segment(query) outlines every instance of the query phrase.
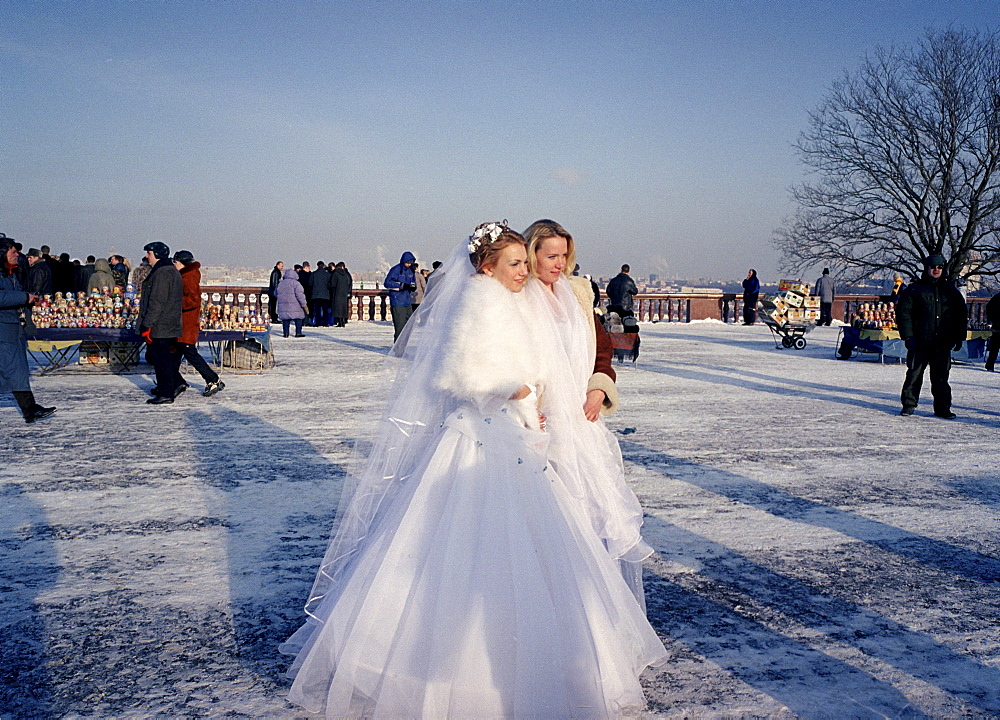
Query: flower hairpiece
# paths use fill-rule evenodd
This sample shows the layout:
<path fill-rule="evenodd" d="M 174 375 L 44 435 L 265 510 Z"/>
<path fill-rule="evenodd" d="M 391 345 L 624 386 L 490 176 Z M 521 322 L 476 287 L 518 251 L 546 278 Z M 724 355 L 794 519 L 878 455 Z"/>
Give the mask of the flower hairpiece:
<path fill-rule="evenodd" d="M 501 222 L 491 222 L 480 224 L 469 238 L 468 249 L 470 254 L 475 253 L 482 244 L 490 244 L 496 241 L 501 234 L 508 229 L 507 221 L 506 219 Z"/>

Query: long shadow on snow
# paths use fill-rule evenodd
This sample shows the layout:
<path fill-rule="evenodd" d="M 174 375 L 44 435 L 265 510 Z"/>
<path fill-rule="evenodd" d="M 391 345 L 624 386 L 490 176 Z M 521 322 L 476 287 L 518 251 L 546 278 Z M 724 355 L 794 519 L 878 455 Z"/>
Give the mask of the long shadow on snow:
<path fill-rule="evenodd" d="M 323 334 L 321 335 L 312 335 L 314 338 L 344 345 L 366 351 L 375 353 L 384 357 L 391 350 L 391 346 L 375 346 L 328 335 Z"/>
<path fill-rule="evenodd" d="M 878 393 L 860 389 L 780 378 L 729 367 L 711 367 L 703 365 L 689 366 L 668 366 L 664 364 L 639 361 L 639 369 L 684 379 L 717 384 L 723 384 L 750 390 L 786 397 L 791 395 L 869 409 L 884 414 L 897 415 L 900 406 L 898 394 Z M 954 422 L 994 427 L 997 423 L 987 418 L 978 419 L 958 417 Z M 850 395 L 885 398 L 885 404 L 846 397 Z M 954 409 L 980 411 L 977 409 L 954 405 Z"/>
<path fill-rule="evenodd" d="M 750 685 L 778 699 L 808 717 L 922 717 L 899 691 L 853 666 L 835 659 L 825 651 L 784 635 L 712 599 L 651 572 L 647 564 L 647 601 L 651 621 L 663 635 L 677 640 Z M 715 542 L 647 515 L 644 523 L 650 538 L 656 538 L 661 557 L 670 560 L 670 548 L 683 547 L 686 554 L 696 553 L 700 564 L 697 575 L 720 584 L 719 595 L 735 603 L 734 590 L 841 644 L 857 648 L 863 654 L 880 660 L 990 713 L 1000 711 L 1000 671 L 990 668 L 864 607 L 820 591 L 799 580 L 781 574 Z M 860 689 L 861 697 L 851 697 Z"/>
<path fill-rule="evenodd" d="M 777 609 L 795 620 L 926 681 L 988 712 L 1000 712 L 1000 670 L 989 668 L 898 623 L 851 602 L 824 593 L 803 582 L 778 573 L 722 545 L 647 515 L 645 521 L 650 538 L 659 534 L 662 555 L 670 557 L 670 547 L 698 547 L 697 555 L 703 566 L 699 573 Z M 1000 562 L 994 558 L 918 535 L 777 490 L 757 481 L 699 465 L 628 442 L 620 442 L 626 459 L 706 490 L 758 508 L 776 516 L 828 528 L 905 557 L 982 582 L 995 583 Z"/>
<path fill-rule="evenodd" d="M 890 552 L 974 581 L 991 584 L 1000 584 L 1000 560 L 953 544 L 919 535 L 849 512 L 791 494 L 756 480 L 697 464 L 631 442 L 619 440 L 625 459 L 700 488 L 788 520 L 827 528 Z"/>
<path fill-rule="evenodd" d="M 0 596 L 2 600 L 0 619 L 0 715 L 5 717 L 30 718 L 51 717 L 55 714 L 51 695 L 52 683 L 48 670 L 50 660 L 48 624 L 37 599 L 58 581 L 59 563 L 45 512 L 17 482 L 4 482 L 0 487 L 0 503 L 4 507 L 0 522 Z"/>
<path fill-rule="evenodd" d="M 928 716 L 910 707 L 906 697 L 890 684 L 880 681 L 867 672 L 741 614 L 724 604 L 658 575 L 650 569 L 647 561 L 645 582 L 648 619 L 658 634 L 684 646 L 700 658 L 704 658 L 747 685 L 775 699 L 801 717 L 860 718 L 924 718 Z M 654 518 L 646 517 L 646 526 L 667 525 Z M 650 710 L 668 712 L 676 709 L 668 705 Z M 662 670 L 669 676 L 670 668 Z"/>
<path fill-rule="evenodd" d="M 288 684 L 284 676 L 291 659 L 280 655 L 276 648 L 305 621 L 303 607 L 328 542 L 345 470 L 326 458 L 302 437 L 259 419 L 216 405 L 207 411 L 192 411 L 186 415 L 201 466 L 200 475 L 221 494 L 219 512 L 226 521 L 229 582 L 234 630 L 241 663 L 256 675 L 264 676 L 279 686 Z"/>

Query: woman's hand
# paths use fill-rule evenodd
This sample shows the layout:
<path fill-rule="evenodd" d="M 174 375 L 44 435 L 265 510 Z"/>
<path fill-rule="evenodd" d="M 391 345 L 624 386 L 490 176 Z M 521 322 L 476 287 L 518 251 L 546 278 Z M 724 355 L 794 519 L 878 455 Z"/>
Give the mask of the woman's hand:
<path fill-rule="evenodd" d="M 607 397 L 604 391 L 599 389 L 595 389 L 588 391 L 583 409 L 586 417 L 589 421 L 594 422 L 599 418 L 601 409 Z"/>
<path fill-rule="evenodd" d="M 519 400 L 523 399 L 527 397 L 531 394 L 532 388 L 527 385 L 522 385 L 515 393 L 510 396 L 510 400 Z"/>

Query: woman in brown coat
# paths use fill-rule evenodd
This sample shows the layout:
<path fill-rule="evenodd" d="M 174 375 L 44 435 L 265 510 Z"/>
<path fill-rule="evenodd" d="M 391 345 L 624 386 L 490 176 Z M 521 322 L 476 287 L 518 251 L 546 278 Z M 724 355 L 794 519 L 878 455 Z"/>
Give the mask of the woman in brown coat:
<path fill-rule="evenodd" d="M 206 384 L 203 396 L 209 397 L 224 389 L 225 385 L 201 355 L 197 347 L 201 314 L 200 263 L 196 262 L 192 253 L 186 250 L 181 250 L 174 254 L 173 263 L 180 273 L 183 285 L 182 314 L 182 333 L 177 342 L 179 351 L 192 367 L 196 369 L 203 378 Z M 178 372 L 176 380 L 177 394 L 187 389 L 188 384 Z"/>

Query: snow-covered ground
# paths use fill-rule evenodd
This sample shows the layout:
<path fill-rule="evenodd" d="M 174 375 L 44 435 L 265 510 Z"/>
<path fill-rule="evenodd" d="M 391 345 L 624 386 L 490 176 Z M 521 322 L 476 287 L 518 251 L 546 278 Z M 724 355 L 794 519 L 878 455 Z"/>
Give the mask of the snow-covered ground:
<path fill-rule="evenodd" d="M 911 419 L 897 416 L 903 366 L 833 359 L 837 328 L 817 328 L 803 351 L 776 349 L 767 328 L 703 323 L 643 325 L 640 363 L 619 368 L 622 410 L 607 422 L 621 441 L 629 479 L 647 511 L 645 537 L 658 551 L 645 565 L 649 616 L 673 657 L 669 665 L 644 677 L 652 717 L 940 718 L 1000 716 L 1000 415 L 997 408 L 999 377 L 975 365 L 955 366 L 952 375 L 957 421 L 934 418 L 926 402 Z M 275 648 L 302 621 L 301 607 L 326 542 L 352 440 L 377 408 L 379 360 L 392 341 L 389 324 L 354 323 L 343 329 L 307 329 L 306 339 L 274 339 L 277 367 L 260 376 L 224 374 L 227 388 L 213 399 L 200 397 L 201 379 L 172 406 L 146 406 L 149 373 L 115 376 L 81 369 L 33 379 L 39 400 L 60 406 L 56 417 L 29 427 L 21 421 L 9 396 L 0 401 L 2 515 L 0 519 L 0 717 L 302 717 L 284 701 L 286 660 Z"/>

